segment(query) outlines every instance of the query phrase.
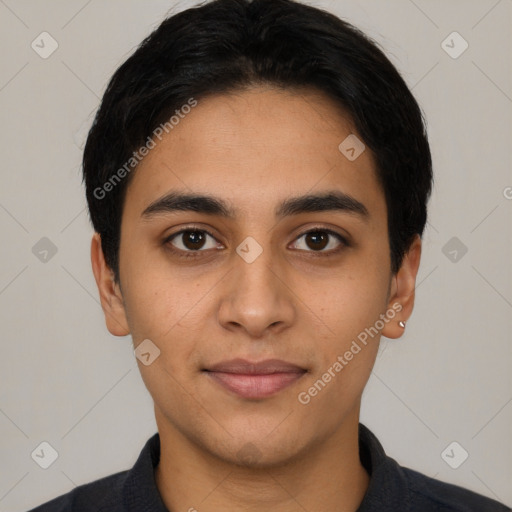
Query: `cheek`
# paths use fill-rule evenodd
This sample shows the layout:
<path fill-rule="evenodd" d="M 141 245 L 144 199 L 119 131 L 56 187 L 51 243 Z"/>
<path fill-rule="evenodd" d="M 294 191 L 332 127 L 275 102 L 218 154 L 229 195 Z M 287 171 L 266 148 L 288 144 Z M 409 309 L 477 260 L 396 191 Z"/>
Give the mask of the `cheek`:
<path fill-rule="evenodd" d="M 321 339 L 317 340 L 320 344 L 317 354 L 319 364 L 316 369 L 316 374 L 321 376 L 331 368 L 336 375 L 331 381 L 339 383 L 343 381 L 343 387 L 334 386 L 338 391 L 349 392 L 353 387 L 362 389 L 371 371 L 378 349 L 381 327 L 379 320 L 381 314 L 386 312 L 389 275 L 381 270 L 381 264 L 361 261 L 332 275 L 321 288 L 310 294 L 311 300 L 309 305 L 313 311 L 317 311 L 325 327 L 322 331 Z M 340 357 L 343 370 L 336 372 L 333 367 Z M 310 290 L 316 288 L 310 284 Z"/>
<path fill-rule="evenodd" d="M 182 285 L 176 281 L 168 282 L 162 278 L 154 279 L 148 278 L 133 284 L 125 299 L 128 322 L 130 326 L 132 335 L 135 341 L 145 338 L 153 339 L 157 343 L 165 344 L 166 348 L 172 342 L 174 347 L 174 339 L 184 340 L 183 333 L 189 338 L 194 338 L 194 332 L 199 328 L 201 316 L 205 314 L 200 299 L 206 294 L 202 287 L 194 283 Z"/>
<path fill-rule="evenodd" d="M 120 265 L 121 280 L 123 284 L 123 294 L 128 322 L 135 342 L 148 338 L 158 340 L 171 331 L 179 320 L 186 315 L 187 307 L 191 301 L 194 294 L 190 291 L 194 284 L 180 278 L 179 270 L 172 271 L 163 250 L 145 245 L 143 237 L 130 236 L 126 243 L 122 243 L 120 252 L 123 256 Z M 129 241 L 140 239 L 139 243 Z"/>
<path fill-rule="evenodd" d="M 389 276 L 385 273 L 374 263 L 362 261 L 356 265 L 348 266 L 333 274 L 317 288 L 310 280 L 309 289 L 314 289 L 314 293 L 310 293 L 314 306 L 319 310 L 323 312 L 322 316 L 335 333 L 342 333 L 346 336 L 354 336 L 362 329 L 373 324 L 386 306 L 389 283 Z"/>
<path fill-rule="evenodd" d="M 316 337 L 317 348 L 314 354 L 316 362 L 311 375 L 301 388 L 302 395 L 297 397 L 301 404 L 307 403 L 326 413 L 319 413 L 329 418 L 324 428 L 334 428 L 342 420 L 347 411 L 352 411 L 356 407 L 373 368 L 378 351 L 380 332 L 376 332 L 374 327 L 380 316 L 385 311 L 386 287 L 378 285 L 378 281 L 373 280 L 371 285 L 364 287 L 362 281 L 355 278 L 325 290 L 325 294 L 318 294 L 317 299 L 323 321 L 328 328 L 322 330 L 327 335 Z"/>
<path fill-rule="evenodd" d="M 160 354 L 155 364 L 161 368 L 162 376 L 166 382 L 171 376 L 181 381 L 188 379 L 187 372 L 198 366 L 200 354 L 197 347 L 205 337 L 205 326 L 214 318 L 211 301 L 207 300 L 209 293 L 218 281 L 218 275 L 198 275 L 185 270 L 175 268 L 171 271 L 170 266 L 157 263 L 145 266 L 142 272 L 134 270 L 138 268 L 137 257 L 126 264 L 126 271 L 132 276 L 124 294 L 127 319 L 135 345 L 146 339 L 150 340 L 160 349 Z M 154 374 L 151 368 L 138 363 L 147 387 L 153 388 L 158 382 L 145 381 Z"/>

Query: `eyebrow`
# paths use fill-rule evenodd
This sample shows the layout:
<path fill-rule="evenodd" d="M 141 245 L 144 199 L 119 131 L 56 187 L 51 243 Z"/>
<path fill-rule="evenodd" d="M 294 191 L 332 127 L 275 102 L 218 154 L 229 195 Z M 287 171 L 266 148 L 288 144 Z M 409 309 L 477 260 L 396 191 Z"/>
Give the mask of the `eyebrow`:
<path fill-rule="evenodd" d="M 356 215 L 365 220 L 370 216 L 364 204 L 349 195 L 337 190 L 333 190 L 318 194 L 309 194 L 301 196 L 288 198 L 281 202 L 275 209 L 275 217 L 280 219 L 285 217 L 309 212 L 338 211 Z M 218 216 L 232 220 L 236 219 L 237 210 L 229 206 L 227 202 L 220 198 L 210 195 L 170 192 L 150 204 L 142 213 L 142 217 L 148 219 L 156 215 L 184 211 L 191 211 L 208 215 Z"/>

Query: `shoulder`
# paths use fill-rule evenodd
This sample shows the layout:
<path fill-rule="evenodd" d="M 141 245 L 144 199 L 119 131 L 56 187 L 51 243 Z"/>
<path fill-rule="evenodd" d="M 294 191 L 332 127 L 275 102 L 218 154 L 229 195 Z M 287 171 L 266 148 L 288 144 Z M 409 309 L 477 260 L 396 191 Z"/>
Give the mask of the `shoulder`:
<path fill-rule="evenodd" d="M 51 500 L 29 511 L 30 512 L 114 512 L 122 511 L 122 489 L 128 471 L 123 471 L 79 486 L 69 492 Z"/>
<path fill-rule="evenodd" d="M 459 486 L 443 482 L 427 476 L 419 472 L 400 465 L 397 461 L 386 454 L 382 446 L 374 434 L 365 425 L 359 424 L 359 430 L 361 462 L 370 474 L 370 484 L 364 499 L 358 512 L 394 512 L 398 511 L 417 512 L 512 512 L 511 508 L 491 499 Z"/>
<path fill-rule="evenodd" d="M 158 464 L 160 452 L 160 445 L 159 434 L 157 433 L 147 440 L 134 465 L 131 469 L 119 472 L 79 486 L 68 493 L 64 494 L 33 509 L 28 512 L 123 512 L 127 510 L 140 510 L 140 504 L 145 502 L 147 510 L 166 512 L 154 479 L 154 469 Z"/>
<path fill-rule="evenodd" d="M 459 486 L 443 482 L 429 477 L 411 469 L 402 467 L 401 469 L 408 482 L 408 487 L 410 492 L 409 496 L 411 501 L 411 510 L 429 510 L 443 512 L 511 512 L 512 509 L 496 501 Z"/>

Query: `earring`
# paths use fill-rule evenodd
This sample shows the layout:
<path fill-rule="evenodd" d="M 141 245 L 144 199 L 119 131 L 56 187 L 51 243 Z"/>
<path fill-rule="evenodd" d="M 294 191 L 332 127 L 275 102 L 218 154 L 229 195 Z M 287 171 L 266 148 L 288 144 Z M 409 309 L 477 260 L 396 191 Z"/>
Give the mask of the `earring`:
<path fill-rule="evenodd" d="M 403 321 L 399 321 L 398 323 L 401 328 L 405 329 L 405 323 Z"/>

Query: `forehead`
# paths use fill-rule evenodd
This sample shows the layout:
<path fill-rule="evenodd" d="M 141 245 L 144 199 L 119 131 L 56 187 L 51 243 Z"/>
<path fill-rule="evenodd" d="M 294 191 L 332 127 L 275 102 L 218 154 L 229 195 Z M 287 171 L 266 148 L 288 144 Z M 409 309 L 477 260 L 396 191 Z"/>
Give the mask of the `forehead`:
<path fill-rule="evenodd" d="M 226 199 L 237 214 L 256 210 L 276 212 L 275 205 L 287 197 L 314 193 L 319 191 L 337 189 L 365 204 L 369 203 L 369 211 L 385 206 L 383 194 L 377 178 L 373 156 L 367 148 L 355 159 L 346 158 L 354 153 L 343 153 L 343 142 L 357 136 L 351 121 L 339 105 L 322 94 L 311 90 L 286 90 L 267 87 L 256 87 L 230 94 L 209 97 L 201 101 L 188 113 L 181 116 L 178 124 L 160 140 L 155 139 L 156 145 L 138 166 L 128 188 L 125 207 L 140 216 L 152 202 L 170 191 L 207 194 Z M 359 152 L 363 146 L 354 148 Z"/>

